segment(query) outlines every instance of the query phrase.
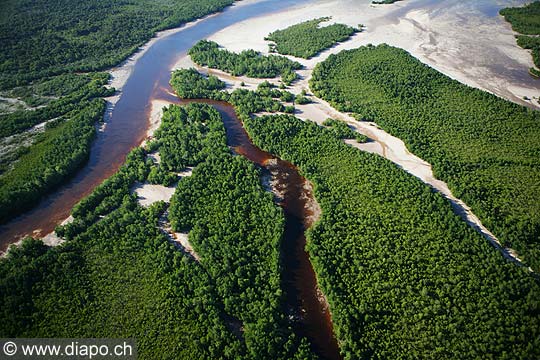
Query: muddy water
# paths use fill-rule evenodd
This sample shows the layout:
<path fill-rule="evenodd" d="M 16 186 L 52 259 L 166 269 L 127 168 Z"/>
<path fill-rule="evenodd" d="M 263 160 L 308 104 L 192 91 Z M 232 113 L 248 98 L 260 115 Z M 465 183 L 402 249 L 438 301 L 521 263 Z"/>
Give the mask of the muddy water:
<path fill-rule="evenodd" d="M 68 216 L 73 206 L 104 180 L 115 172 L 124 161 L 126 154 L 146 137 L 151 101 L 156 98 L 170 98 L 168 82 L 172 65 L 192 47 L 195 42 L 237 22 L 253 17 L 280 11 L 310 0 L 263 0 L 239 7 L 230 7 L 220 14 L 206 19 L 194 26 L 159 40 L 139 59 L 122 91 L 121 98 L 113 109 L 104 132 L 99 133 L 92 146 L 89 161 L 72 179 L 42 200 L 36 208 L 0 227 L 0 250 L 5 250 L 8 245 L 27 235 L 42 236 L 52 231 L 56 225 Z M 286 232 L 283 245 L 284 289 L 287 295 L 287 307 L 292 318 L 296 319 L 294 325 L 298 333 L 307 337 L 313 345 L 314 349 L 323 359 L 340 359 L 339 350 L 333 332 L 329 311 L 325 301 L 319 294 L 315 275 L 307 254 L 304 249 L 306 241 L 303 231 L 310 226 L 315 216 L 312 209 L 314 202 L 312 193 L 306 181 L 291 164 L 280 160 L 260 150 L 252 144 L 230 105 L 223 103 L 213 103 L 224 117 L 229 145 L 236 151 L 273 174 L 276 180 L 275 188 L 281 195 L 280 203 L 286 215 Z M 179 102 L 175 96 L 172 102 Z"/>
<path fill-rule="evenodd" d="M 160 90 L 167 87 L 170 76 L 170 70 L 179 57 L 184 55 L 198 40 L 203 39 L 224 28 L 247 19 L 284 10 L 288 8 L 308 2 L 310 0 L 261 0 L 240 6 L 233 6 L 214 16 L 206 18 L 195 25 L 172 35 L 160 39 L 137 61 L 129 78 L 122 91 L 121 98 L 113 109 L 104 132 L 98 134 L 91 148 L 90 157 L 86 165 L 77 172 L 75 176 L 42 200 L 34 209 L 0 226 L 0 252 L 4 251 L 9 245 L 28 235 L 43 236 L 53 230 L 56 225 L 69 216 L 72 207 L 104 180 L 116 172 L 130 150 L 141 143 L 146 136 L 151 101 Z"/>
<path fill-rule="evenodd" d="M 337 341 L 334 335 L 330 312 L 326 301 L 317 285 L 317 280 L 308 254 L 305 250 L 306 240 L 304 233 L 306 229 L 310 227 L 319 215 L 319 208 L 314 198 L 312 188 L 309 182 L 299 174 L 298 169 L 290 163 L 282 160 L 256 147 L 251 141 L 231 105 L 225 102 L 206 100 L 180 100 L 164 88 L 159 98 L 170 103 L 185 104 L 191 102 L 202 102 L 211 104 L 221 113 L 227 133 L 227 141 L 229 146 L 235 153 L 243 156 L 261 167 L 266 174 L 271 174 L 272 179 L 272 189 L 275 194 L 279 205 L 283 208 L 285 216 L 285 230 L 282 248 L 283 282 L 282 287 L 286 295 L 286 311 L 293 321 L 293 325 L 297 334 L 307 337 L 312 345 L 313 350 L 323 359 L 336 360 L 341 358 Z"/>
<path fill-rule="evenodd" d="M 279 204 L 283 208 L 286 222 L 284 238 L 282 246 L 283 280 L 283 289 L 286 294 L 287 310 L 290 316 L 295 319 L 295 329 L 299 335 L 306 336 L 310 341 L 316 353 L 325 359 L 340 359 L 338 343 L 334 335 L 328 305 L 318 289 L 316 277 L 309 256 L 305 250 L 306 240 L 304 233 L 317 216 L 316 212 L 318 207 L 314 199 L 311 186 L 292 164 L 277 158 L 253 145 L 230 105 L 222 104 L 215 104 L 216 108 L 221 112 L 227 132 L 228 145 L 237 153 L 259 165 L 272 174 L 273 182 L 272 186 L 279 199 Z"/>

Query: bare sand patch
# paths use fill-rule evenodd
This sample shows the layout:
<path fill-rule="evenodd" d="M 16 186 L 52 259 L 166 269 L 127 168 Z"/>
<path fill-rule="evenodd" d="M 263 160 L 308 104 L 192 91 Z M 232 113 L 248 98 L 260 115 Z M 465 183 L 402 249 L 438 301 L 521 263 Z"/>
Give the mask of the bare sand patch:
<path fill-rule="evenodd" d="M 438 179 L 434 175 L 430 164 L 410 152 L 403 141 L 381 129 L 376 123 L 370 122 L 358 121 L 350 115 L 336 110 L 327 102 L 312 95 L 308 94 L 312 102 L 308 104 L 296 105 L 295 116 L 303 120 L 311 120 L 320 125 L 328 118 L 332 118 L 344 121 L 354 130 L 373 140 L 366 143 L 359 143 L 355 140 L 345 140 L 346 143 L 361 150 L 381 156 L 391 161 L 440 193 L 449 200 L 455 212 L 465 221 L 493 245 L 500 250 L 505 258 L 523 266 L 516 251 L 510 248 L 505 248 L 501 243 L 481 222 L 468 205 L 453 195 L 446 183 Z M 308 208 L 313 214 L 309 221 L 315 221 L 320 217 L 321 211 L 315 200 Z M 263 179 L 263 184 L 272 189 L 278 199 L 283 196 L 277 188 L 274 180 Z M 288 89 L 297 94 L 303 89 L 302 84 L 298 84 Z M 276 115 L 268 112 L 262 112 L 254 115 Z M 227 74 L 227 78 L 237 79 Z M 221 74 L 216 74 L 221 80 Z M 307 186 L 312 187 L 308 182 Z"/>
<path fill-rule="evenodd" d="M 200 262 L 200 256 L 197 254 L 189 241 L 188 237 L 188 233 L 181 233 L 173 232 L 172 235 L 173 241 L 174 241 L 181 245 L 184 250 L 188 253 L 198 262 Z"/>
<path fill-rule="evenodd" d="M 145 140 L 141 143 L 141 147 L 145 147 L 148 141 L 152 140 L 155 132 L 161 124 L 161 119 L 163 115 L 163 108 L 168 106 L 173 103 L 163 100 L 157 99 L 153 99 L 151 103 L 150 115 L 148 119 L 149 125 L 147 131 L 147 136 Z"/>
<path fill-rule="evenodd" d="M 168 219 L 169 214 L 167 210 L 161 217 L 159 221 L 159 226 L 161 230 L 167 237 L 172 244 L 176 247 L 194 260 L 200 262 L 201 258 L 196 252 L 189 241 L 189 234 L 187 233 L 174 232 Z"/>
<path fill-rule="evenodd" d="M 485 1 L 471 2 L 448 0 L 426 4 L 420 1 L 399 2 L 389 6 L 372 6 L 369 0 L 329 0 L 311 3 L 279 13 L 245 20 L 220 31 L 208 38 L 233 51 L 240 51 L 251 48 L 268 54 L 268 43 L 263 39 L 271 32 L 304 21 L 332 14 L 332 22 L 340 22 L 351 26 L 366 25 L 364 32 L 353 35 L 351 39 L 323 52 L 310 60 L 292 58 L 305 66 L 303 79 L 294 86 L 306 88 L 313 67 L 331 54 L 369 44 L 379 44 L 384 43 L 405 49 L 417 58 L 445 74 L 465 84 L 485 90 L 518 103 L 540 108 L 537 100 L 529 101 L 523 97 L 536 98 L 540 95 L 540 82 L 528 75 L 528 68 L 534 65 L 528 51 L 517 46 L 512 30 L 502 17 L 485 15 L 482 10 Z M 517 5 L 510 0 L 500 1 L 501 7 Z"/>
<path fill-rule="evenodd" d="M 136 64 L 157 41 L 190 28 L 209 18 L 216 16 L 222 12 L 216 12 L 193 21 L 183 24 L 178 27 L 158 32 L 147 42 L 143 45 L 133 54 L 119 65 L 112 68 L 108 71 L 111 76 L 107 87 L 112 87 L 116 89 L 116 93 L 110 97 L 104 98 L 107 102 L 104 118 L 105 123 L 108 122 L 112 113 L 114 106 L 119 100 L 122 94 L 122 90 L 129 78 Z M 230 5 L 236 7 L 248 5 L 258 0 L 239 0 Z M 105 124 L 101 130 L 102 132 L 105 128 Z"/>
<path fill-rule="evenodd" d="M 312 120 L 319 124 L 329 117 L 345 121 L 351 128 L 374 141 L 366 143 L 359 143 L 354 140 L 345 140 L 346 143 L 363 151 L 376 154 L 389 160 L 434 189 L 450 201 L 454 211 L 458 215 L 493 245 L 500 250 L 505 258 L 523 266 L 523 264 L 515 250 L 504 247 L 494 234 L 489 231 L 472 211 L 470 207 L 461 200 L 454 196 L 446 183 L 436 178 L 429 163 L 411 153 L 402 140 L 389 134 L 380 128 L 375 123 L 358 121 L 348 114 L 342 113 L 334 109 L 327 102 L 314 97 L 315 102 L 301 106 L 302 112 L 295 116 L 304 120 Z"/>
<path fill-rule="evenodd" d="M 140 205 L 147 207 L 158 201 L 169 202 L 171 198 L 175 191 L 176 187 L 168 187 L 161 185 L 152 184 L 144 183 L 138 183 L 133 187 L 132 191 L 137 194 L 137 200 Z"/>
<path fill-rule="evenodd" d="M 66 240 L 60 237 L 53 231 L 40 239 L 44 244 L 48 246 L 53 247 L 60 245 Z M 17 247 L 21 245 L 24 238 L 21 238 L 20 240 L 14 243 L 4 251 L 0 251 L 0 258 L 6 257 L 12 245 L 13 246 Z M 61 225 L 65 225 L 72 222 L 75 219 L 71 215 L 59 224 Z M 38 234 L 42 231 L 39 229 L 35 231 L 34 230 L 33 235 Z"/>

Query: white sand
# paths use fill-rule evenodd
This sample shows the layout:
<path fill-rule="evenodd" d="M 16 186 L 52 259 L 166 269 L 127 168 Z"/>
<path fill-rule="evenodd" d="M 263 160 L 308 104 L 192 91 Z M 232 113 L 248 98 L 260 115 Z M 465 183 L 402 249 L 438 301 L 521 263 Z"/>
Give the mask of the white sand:
<path fill-rule="evenodd" d="M 168 237 L 169 241 L 186 254 L 191 257 L 194 261 L 200 262 L 201 258 L 196 252 L 189 241 L 189 237 L 188 233 L 184 233 L 174 232 L 171 227 L 170 223 L 168 219 L 169 214 L 168 209 L 162 216 L 159 221 L 159 225 L 162 232 Z"/>
<path fill-rule="evenodd" d="M 53 247 L 60 245 L 66 240 L 60 237 L 53 231 L 40 239 L 44 244 L 48 246 Z M 9 252 L 11 245 L 19 247 L 22 243 L 23 239 L 22 237 L 20 240 L 14 243 L 10 244 L 10 247 L 4 252 L 0 251 L 0 258 L 5 257 Z M 75 219 L 71 215 L 59 224 L 61 225 L 65 225 L 72 222 Z M 34 237 L 37 238 L 41 231 L 42 230 L 38 229 L 33 232 Z"/>
<path fill-rule="evenodd" d="M 107 104 L 104 119 L 105 124 L 109 121 L 114 105 L 117 103 L 121 96 L 123 87 L 129 78 L 137 62 L 157 41 L 190 28 L 207 19 L 216 16 L 222 12 L 217 12 L 184 24 L 179 27 L 158 32 L 149 41 L 139 48 L 139 50 L 133 54 L 127 59 L 119 65 L 109 70 L 111 78 L 107 86 L 110 87 L 114 87 L 117 91 L 114 95 L 106 98 Z M 258 0 L 238 0 L 230 6 L 238 7 L 248 5 Z M 103 131 L 106 125 L 104 125 L 99 131 Z"/>
<path fill-rule="evenodd" d="M 163 108 L 168 107 L 171 103 L 167 101 L 157 99 L 153 99 L 151 103 L 151 107 L 149 121 L 149 126 L 147 132 L 147 138 L 152 140 L 154 132 L 159 128 L 161 123 L 161 119 L 163 114 Z"/>
<path fill-rule="evenodd" d="M 137 199 L 140 205 L 147 207 L 158 201 L 163 201 L 168 203 L 173 195 L 176 189 L 176 185 L 171 186 L 169 187 L 161 185 L 145 183 L 136 183 L 132 189 L 137 195 Z M 182 172 L 177 173 L 180 181 L 181 178 L 191 176 L 193 168 L 187 168 Z"/>
<path fill-rule="evenodd" d="M 366 25 L 365 31 L 356 35 L 350 40 L 334 47 L 309 60 L 293 58 L 305 65 L 307 70 L 303 74 L 306 79 L 297 85 L 306 87 L 310 72 L 316 63 L 345 49 L 350 49 L 371 43 L 376 44 L 385 43 L 405 49 L 422 61 L 451 77 L 471 86 L 477 87 L 513 101 L 532 106 L 540 107 L 536 101 L 525 101 L 522 97 L 537 98 L 540 93 L 540 82 L 533 79 L 527 74 L 528 68 L 533 65 L 531 56 L 528 51 L 517 46 L 513 33 L 502 17 L 489 18 L 482 15 L 473 3 L 448 0 L 424 9 L 416 9 L 420 5 L 420 1 L 409 1 L 383 6 L 371 6 L 369 0 L 322 0 L 272 15 L 249 19 L 222 30 L 209 38 L 232 51 L 239 51 L 250 48 L 267 53 L 269 43 L 263 40 L 267 33 L 307 20 L 332 14 L 332 22 L 338 22 L 357 27 L 359 23 Z M 511 1 L 501 1 L 503 5 L 517 5 Z"/>
<path fill-rule="evenodd" d="M 526 74 L 532 62 L 529 52 L 517 46 L 511 28 L 501 17 L 489 18 L 484 16 L 472 5 L 453 0 L 448 0 L 423 10 L 414 9 L 416 1 L 399 3 L 389 6 L 370 6 L 368 1 L 321 1 L 281 13 L 247 20 L 227 28 L 213 35 L 210 39 L 232 51 L 240 51 L 251 48 L 268 54 L 268 44 L 263 38 L 270 32 L 302 21 L 332 14 L 334 21 L 356 26 L 360 23 L 367 25 L 366 31 L 355 35 L 352 39 L 323 52 L 310 60 L 298 59 L 306 68 L 300 72 L 301 78 L 289 90 L 297 94 L 308 87 L 308 81 L 315 65 L 332 54 L 371 43 L 376 44 L 384 43 L 403 48 L 422 61 L 462 83 L 488 91 L 515 102 L 539 107 L 537 102 L 524 101 L 522 97 L 537 98 L 540 92 L 538 83 Z M 453 196 L 447 185 L 433 176 L 431 165 L 408 151 L 404 143 L 371 123 L 358 122 L 353 118 L 334 109 L 326 102 L 315 98 L 315 103 L 297 106 L 299 118 L 310 119 L 320 124 L 329 117 L 345 120 L 357 131 L 371 138 L 374 142 L 363 144 L 348 142 L 357 148 L 385 157 L 438 191 L 450 201 L 456 213 L 494 245 L 501 250 L 505 258 L 522 265 L 515 251 L 503 247 L 495 236 L 485 228 L 467 205 Z M 261 82 L 255 79 L 236 78 L 218 71 L 211 71 L 234 89 L 242 80 L 251 88 Z M 176 67 L 188 67 L 193 66 L 189 59 L 184 58 L 179 61 Z M 500 71 L 511 67 L 514 72 Z M 208 69 L 198 68 L 208 74 Z"/>
<path fill-rule="evenodd" d="M 152 159 L 152 161 L 156 164 L 160 164 L 161 162 L 161 157 L 159 153 L 155 152 L 156 153 L 151 153 L 147 154 L 148 157 Z"/>
<path fill-rule="evenodd" d="M 201 258 L 200 257 L 195 251 L 190 243 L 188 239 L 188 234 L 186 233 L 179 233 L 173 232 L 175 233 L 171 233 L 173 241 L 177 243 L 194 259 L 198 262 L 200 262 Z"/>
<path fill-rule="evenodd" d="M 169 202 L 171 198 L 175 191 L 176 186 L 168 187 L 162 185 L 158 185 L 145 183 L 143 184 L 139 183 L 134 186 L 135 187 L 131 190 L 137 194 L 137 200 L 140 205 L 147 207 L 158 201 Z"/>
<path fill-rule="evenodd" d="M 331 107 L 328 103 L 315 97 L 315 103 L 298 106 L 302 111 L 295 116 L 304 120 L 312 120 L 319 124 L 329 117 L 345 121 L 356 131 L 369 137 L 373 142 L 361 144 L 354 140 L 345 140 L 348 144 L 361 150 L 379 155 L 391 161 L 433 188 L 450 201 L 455 212 L 492 244 L 502 252 L 504 257 L 519 264 L 523 265 L 515 250 L 504 247 L 500 242 L 481 222 L 468 205 L 453 195 L 446 183 L 435 178 L 430 164 L 410 152 L 406 147 L 403 141 L 389 134 L 378 127 L 375 123 L 367 122 L 360 122 L 348 115 L 340 112 Z"/>

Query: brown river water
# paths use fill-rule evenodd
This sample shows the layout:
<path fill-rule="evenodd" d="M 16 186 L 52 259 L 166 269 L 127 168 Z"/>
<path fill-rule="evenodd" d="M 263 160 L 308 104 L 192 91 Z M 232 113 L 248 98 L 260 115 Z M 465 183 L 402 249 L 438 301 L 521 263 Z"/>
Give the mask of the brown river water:
<path fill-rule="evenodd" d="M 162 94 L 159 98 L 170 103 L 185 104 L 191 102 L 204 102 L 212 105 L 220 112 L 226 129 L 228 146 L 237 154 L 243 156 L 259 166 L 266 177 L 272 176 L 272 187 L 278 203 L 283 209 L 285 217 L 285 231 L 281 250 L 282 269 L 282 287 L 286 296 L 285 310 L 293 322 L 293 326 L 296 333 L 309 339 L 313 349 L 322 359 L 337 360 L 341 358 L 337 341 L 334 334 L 330 311 L 327 302 L 318 287 L 315 273 L 305 248 L 306 243 L 305 230 L 311 226 L 318 216 L 319 208 L 313 195 L 311 184 L 301 175 L 295 166 L 264 151 L 254 145 L 243 127 L 232 106 L 226 102 L 206 100 L 181 100 L 163 89 Z"/>
<path fill-rule="evenodd" d="M 43 236 L 54 230 L 55 226 L 68 217 L 73 206 L 83 198 L 91 193 L 94 188 L 117 171 L 124 161 L 127 154 L 131 149 L 139 145 L 146 136 L 151 100 L 157 97 L 162 89 L 167 88 L 170 77 L 170 69 L 180 57 L 184 56 L 196 42 L 209 36 L 220 30 L 238 22 L 254 17 L 281 11 L 291 7 L 305 3 L 310 0 L 263 0 L 241 6 L 232 6 L 213 16 L 205 18 L 196 24 L 179 32 L 163 38 L 153 44 L 136 63 L 130 76 L 122 90 L 120 99 L 112 110 L 104 132 L 98 133 L 92 145 L 88 161 L 74 176 L 41 200 L 37 206 L 20 216 L 0 226 L 0 251 L 5 251 L 9 245 L 28 235 Z"/>
<path fill-rule="evenodd" d="M 231 6 L 221 13 L 203 20 L 194 26 L 159 40 L 138 60 L 129 79 L 123 88 L 121 98 L 113 109 L 104 132 L 98 134 L 92 146 L 88 163 L 69 180 L 40 202 L 34 209 L 0 226 L 0 252 L 26 235 L 42 236 L 52 231 L 54 227 L 68 216 L 73 206 L 104 180 L 116 172 L 130 150 L 141 143 L 146 136 L 152 99 L 164 99 L 179 103 L 177 98 L 172 98 L 168 84 L 171 66 L 199 40 L 233 24 L 250 18 L 280 11 L 310 2 L 310 0 L 263 0 L 243 6 Z M 279 203 L 286 215 L 286 227 L 282 250 L 283 274 L 283 289 L 286 294 L 286 310 L 292 319 L 296 331 L 309 339 L 318 355 L 328 359 L 340 359 L 338 345 L 334 336 L 328 306 L 318 290 L 315 274 L 306 252 L 304 232 L 316 218 L 313 195 L 310 186 L 293 165 L 276 158 L 256 147 L 252 144 L 230 105 L 219 102 L 211 102 L 223 116 L 229 144 L 235 152 L 248 158 L 274 177 L 274 190 L 280 195 Z M 477 6 L 486 18 L 495 17 L 500 4 L 486 0 L 479 0 Z M 430 8 L 440 2 L 433 0 L 420 0 L 409 6 Z M 460 4 L 457 0 L 444 1 L 445 5 Z M 400 16 L 399 9 L 392 17 L 397 20 Z"/>
<path fill-rule="evenodd" d="M 264 0 L 252 4 L 230 7 L 221 13 L 203 20 L 194 26 L 159 40 L 139 59 L 122 91 L 120 99 L 113 109 L 104 131 L 98 133 L 92 147 L 88 163 L 72 178 L 40 202 L 37 207 L 0 227 L 0 250 L 5 250 L 9 245 L 28 235 L 43 236 L 52 231 L 56 225 L 69 216 L 72 207 L 105 179 L 115 173 L 124 161 L 127 153 L 145 139 L 152 99 L 164 99 L 176 104 L 181 101 L 170 94 L 169 79 L 171 66 L 198 41 L 228 26 L 251 17 L 272 13 L 307 2 L 307 0 L 290 0 L 274 1 Z M 231 105 L 221 102 L 204 101 L 216 107 L 223 117 L 229 145 L 237 154 L 242 155 L 261 167 L 267 177 L 272 174 L 274 188 L 279 195 L 279 204 L 284 210 L 286 225 L 282 249 L 283 277 L 283 289 L 286 295 L 284 307 L 297 333 L 308 338 L 315 352 L 323 359 L 340 359 L 339 350 L 333 331 L 328 305 L 318 289 L 316 277 L 307 253 L 304 249 L 306 242 L 304 232 L 312 223 L 317 215 L 312 211 L 317 205 L 313 197 L 311 187 L 292 164 L 278 159 L 254 146 L 242 126 Z"/>

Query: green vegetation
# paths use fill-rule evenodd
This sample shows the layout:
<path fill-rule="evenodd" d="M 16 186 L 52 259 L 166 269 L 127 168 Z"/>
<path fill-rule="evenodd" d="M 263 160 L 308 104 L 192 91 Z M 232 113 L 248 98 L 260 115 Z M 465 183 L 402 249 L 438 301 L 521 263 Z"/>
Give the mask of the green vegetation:
<path fill-rule="evenodd" d="M 173 72 L 170 83 L 173 88 L 180 98 L 193 99 L 207 98 L 209 99 L 227 101 L 234 105 L 238 112 L 248 114 L 262 111 L 277 112 L 286 110 L 286 108 L 278 99 L 286 99 L 283 101 L 293 101 L 295 96 L 290 93 L 273 88 L 270 83 L 264 82 L 260 84 L 255 92 L 240 88 L 235 90 L 230 94 L 224 91 L 218 91 L 224 88 L 225 84 L 216 77 L 212 76 L 205 77 L 194 69 L 180 69 Z"/>
<path fill-rule="evenodd" d="M 335 119 L 329 118 L 324 121 L 322 125 L 329 129 L 335 134 L 337 138 L 342 139 L 356 139 L 358 142 L 363 143 L 368 142 L 369 138 L 353 130 L 346 122 Z"/>
<path fill-rule="evenodd" d="M 165 113 L 162 125 L 156 136 L 163 166 L 172 171 L 199 164 L 191 177 L 181 180 L 171 201 L 169 218 L 175 231 L 189 232 L 189 240 L 201 258 L 201 262 L 214 282 L 217 295 L 223 302 L 225 311 L 242 322 L 244 330 L 244 339 L 249 352 L 249 358 L 263 359 L 292 358 L 292 347 L 296 341 L 287 327 L 287 320 L 281 312 L 281 301 L 279 252 L 284 225 L 283 214 L 273 202 L 272 194 L 264 191 L 260 179 L 260 172 L 245 158 L 232 155 L 226 144 L 226 136 L 222 119 L 218 112 L 208 105 L 193 104 L 185 108 L 170 106 Z"/>
<path fill-rule="evenodd" d="M 296 73 L 293 71 L 303 67 L 300 63 L 289 60 L 285 57 L 272 55 L 268 56 L 264 56 L 253 50 L 245 50 L 238 54 L 220 48 L 218 44 L 214 42 L 205 40 L 201 40 L 189 50 L 189 54 L 194 62 L 202 66 L 206 66 L 219 69 L 230 73 L 234 76 L 239 76 L 244 75 L 254 78 L 274 78 L 280 76 L 285 84 L 289 84 L 296 79 Z"/>
<path fill-rule="evenodd" d="M 48 130 L 38 136 L 36 143 L 23 152 L 18 153 L 18 162 L 10 168 L 8 164 L 3 164 L 5 172 L 0 177 L 0 224 L 30 208 L 39 201 L 42 195 L 59 184 L 72 174 L 87 160 L 91 143 L 95 135 L 95 123 L 102 118 L 106 103 L 101 99 L 93 99 L 79 104 L 80 108 L 70 114 L 70 119 L 52 122 Z"/>
<path fill-rule="evenodd" d="M 151 38 L 156 31 L 176 26 L 222 9 L 226 6 L 232 4 L 234 0 L 162 0 L 158 1 L 144 0 L 128 0 L 121 3 L 99 0 L 87 0 L 74 2 L 67 0 L 44 1 L 18 0 L 10 0 L 3 3 L 0 18 L 0 32 L 2 36 L 2 51 L 0 55 L 0 88 L 3 89 L 25 84 L 32 80 L 76 71 L 81 72 L 101 70 L 116 65 L 133 53 L 136 49 Z"/>
<path fill-rule="evenodd" d="M 500 10 L 500 14 L 512 25 L 513 30 L 519 33 L 529 35 L 540 35 L 540 1 L 535 1 L 522 7 L 506 8 Z"/>
<path fill-rule="evenodd" d="M 303 89 L 300 94 L 296 95 L 294 100 L 296 104 L 302 105 L 303 104 L 307 104 L 311 103 L 311 99 L 308 97 L 307 96 L 305 89 Z"/>
<path fill-rule="evenodd" d="M 257 146 L 295 164 L 315 186 L 315 195 L 323 211 L 321 220 L 308 231 L 308 249 L 323 291 L 330 303 L 334 327 L 345 358 L 535 358 L 539 356 L 540 283 L 525 270 L 506 261 L 499 252 L 455 214 L 447 201 L 420 181 L 378 156 L 361 152 L 344 144 L 341 140 L 343 125 L 331 120 L 326 123 L 327 128 L 286 115 L 251 117 L 249 105 L 236 108 L 251 138 Z M 255 96 L 245 92 L 236 92 L 235 103 L 246 104 L 238 98 Z M 391 63 L 402 59 L 393 54 Z M 397 62 L 396 66 L 407 69 L 406 64 Z M 226 100 L 228 95 L 213 95 Z"/>
<path fill-rule="evenodd" d="M 268 35 L 265 39 L 274 42 L 270 46 L 270 52 L 276 51 L 281 54 L 290 55 L 307 59 L 312 58 L 322 51 L 329 48 L 337 43 L 342 42 L 350 38 L 358 30 L 343 24 L 334 24 L 322 27 L 319 27 L 320 23 L 329 21 L 332 17 L 323 17 L 294 25 L 282 30 L 278 30 Z"/>
<path fill-rule="evenodd" d="M 437 177 L 447 182 L 454 195 L 466 202 L 492 232 L 505 244 L 517 250 L 521 257 L 536 270 L 540 269 L 540 163 L 540 113 L 454 81 L 417 60 L 405 51 L 385 45 L 371 46 L 342 52 L 336 56 L 331 56 L 314 70 L 311 88 L 315 94 L 328 101 L 341 111 L 353 112 L 358 119 L 365 119 L 374 121 L 388 132 L 404 140 L 410 150 L 432 164 Z"/>
<path fill-rule="evenodd" d="M 108 89 L 103 86 L 107 84 L 110 75 L 106 73 L 94 73 L 96 74 L 82 76 L 73 82 L 74 88 L 68 83 L 65 87 L 61 81 L 65 76 L 37 84 L 31 88 L 17 88 L 11 91 L 20 94 L 24 92 L 23 97 L 32 97 L 31 89 L 35 89 L 35 93 L 42 94 L 56 94 L 60 95 L 68 92 L 68 95 L 62 97 L 56 100 L 51 101 L 48 106 L 31 111 L 21 110 L 6 115 L 0 116 L 0 137 L 4 137 L 19 133 L 35 125 L 63 115 L 69 116 L 71 112 L 76 112 L 84 107 L 94 98 L 110 96 L 114 94 L 114 89 Z"/>
<path fill-rule="evenodd" d="M 134 196 L 129 194 L 129 185 L 141 176 L 139 169 L 144 168 L 144 153 L 138 148 L 129 156 L 125 166 L 96 191 L 110 193 L 100 198 L 97 209 L 79 207 L 74 226 L 70 226 L 70 241 L 62 247 L 48 248 L 38 241 L 26 240 L 21 248 L 12 249 L 6 259 L 0 262 L 0 300 L 2 304 L 0 332 L 5 337 L 136 337 L 140 358 L 159 358 L 168 353 L 178 358 L 225 358 L 238 351 L 241 345 L 227 329 L 209 277 L 201 267 L 196 266 L 171 245 L 157 227 L 158 218 L 163 209 L 162 204 L 146 209 L 139 207 Z M 95 221 L 83 223 L 93 216 Z M 107 215 L 98 221 L 100 215 Z"/>
<path fill-rule="evenodd" d="M 223 93 L 219 91 L 226 87 L 226 84 L 213 75 L 206 77 L 201 74 L 195 69 L 191 68 L 192 69 L 180 69 L 173 72 L 170 82 L 176 93 L 181 98 L 191 99 L 196 98 L 207 98 L 211 99 L 220 98 Z"/>
<path fill-rule="evenodd" d="M 199 264 L 176 249 L 159 229 L 159 223 L 165 219 L 166 204 L 159 202 L 146 209 L 139 206 L 130 190 L 136 181 L 145 181 L 152 166 L 143 149 L 137 147 L 128 157 L 126 164 L 73 209 L 74 221 L 56 231 L 68 240 L 65 245 L 50 249 L 35 240 L 27 240 L 20 249 L 12 249 L 6 259 L 0 262 L 0 335 L 35 337 L 136 337 L 140 358 L 217 359 L 313 359 L 306 340 L 297 338 L 292 332 L 281 309 L 279 246 L 283 229 L 283 215 L 269 194 L 262 188 L 259 171 L 245 159 L 231 154 L 226 144 L 225 130 L 219 113 L 209 105 L 193 104 L 185 107 L 171 106 L 164 112 L 163 123 L 149 147 L 160 152 L 164 171 L 178 172 L 186 166 L 195 166 L 192 177 L 180 180 L 171 205 L 169 218 L 176 229 L 190 230 L 189 238 L 202 260 Z"/>
<path fill-rule="evenodd" d="M 523 7 L 511 8 L 506 8 L 501 10 L 500 13 L 512 26 L 513 30 L 524 35 L 517 36 L 517 42 L 520 47 L 532 50 L 533 60 L 537 68 L 540 68 L 540 38 L 536 37 L 540 34 L 540 1 L 535 1 Z M 530 72 L 533 76 L 540 77 L 540 70 L 531 67 Z M 534 36 L 524 36 L 526 35 L 536 35 Z"/>
<path fill-rule="evenodd" d="M 534 63 L 536 67 L 540 68 L 540 37 L 534 37 L 521 35 L 517 37 L 517 42 L 520 47 L 531 50 Z M 536 76 L 540 75 L 540 70 L 534 68 L 530 68 L 531 73 Z"/>
<path fill-rule="evenodd" d="M 133 53 L 157 31 L 179 25 L 230 5 L 235 0 L 159 0 L 127 0 L 120 3 L 100 0 L 69 1 L 65 0 L 45 1 L 10 0 L 2 2 L 0 16 L 0 29 L 2 48 L 0 55 L 0 96 L 8 100 L 1 100 L 0 117 L 0 224 L 30 208 L 45 194 L 73 174 L 87 158 L 94 132 L 94 124 L 102 118 L 105 107 L 99 98 L 112 95 L 116 90 L 104 87 L 109 78 L 109 74 L 92 72 L 116 65 Z M 43 133 L 29 131 L 33 126 L 48 122 Z M 14 139 L 21 139 L 20 145 L 15 143 Z"/>
<path fill-rule="evenodd" d="M 453 213 L 451 206 L 440 194 L 383 158 L 347 146 L 330 131 L 315 124 L 284 115 L 244 119 L 245 128 L 257 146 L 297 165 L 315 187 L 315 195 L 322 208 L 322 217 L 307 233 L 309 251 L 320 285 L 330 304 L 335 331 L 345 358 L 427 359 L 536 358 L 540 357 L 540 284 L 526 270 L 506 261 L 497 250 Z"/>

